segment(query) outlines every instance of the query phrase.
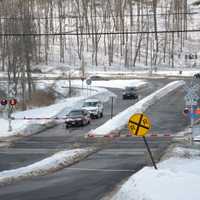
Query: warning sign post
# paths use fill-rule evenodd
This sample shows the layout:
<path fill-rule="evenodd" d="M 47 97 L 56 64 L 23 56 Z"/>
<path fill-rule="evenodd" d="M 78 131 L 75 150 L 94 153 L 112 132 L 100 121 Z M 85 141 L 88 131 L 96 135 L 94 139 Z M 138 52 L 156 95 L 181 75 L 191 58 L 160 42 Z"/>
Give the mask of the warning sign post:
<path fill-rule="evenodd" d="M 152 154 L 147 141 L 145 137 L 146 133 L 147 134 L 151 127 L 151 123 L 148 117 L 143 113 L 139 113 L 131 116 L 128 122 L 128 128 L 132 136 L 144 137 L 143 138 L 144 142 L 149 154 L 153 165 L 156 170 L 157 168 L 157 167 Z"/>

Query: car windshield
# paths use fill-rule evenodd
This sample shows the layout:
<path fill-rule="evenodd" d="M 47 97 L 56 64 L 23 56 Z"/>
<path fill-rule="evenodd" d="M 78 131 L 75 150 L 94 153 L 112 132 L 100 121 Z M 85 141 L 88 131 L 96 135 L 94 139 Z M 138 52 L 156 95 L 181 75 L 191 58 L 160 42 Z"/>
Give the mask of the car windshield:
<path fill-rule="evenodd" d="M 96 107 L 98 103 L 99 102 L 84 102 L 83 107 Z"/>
<path fill-rule="evenodd" d="M 78 116 L 82 115 L 82 110 L 74 110 L 76 111 L 71 111 L 69 114 L 70 117 Z"/>
<path fill-rule="evenodd" d="M 126 87 L 125 90 L 128 91 L 135 91 L 135 88 L 133 87 Z"/>

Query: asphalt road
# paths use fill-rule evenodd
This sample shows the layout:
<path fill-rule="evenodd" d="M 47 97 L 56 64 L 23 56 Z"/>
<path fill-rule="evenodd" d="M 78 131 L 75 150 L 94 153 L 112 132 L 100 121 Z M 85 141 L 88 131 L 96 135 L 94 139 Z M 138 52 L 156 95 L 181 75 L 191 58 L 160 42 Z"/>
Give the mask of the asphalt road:
<path fill-rule="evenodd" d="M 30 200 L 39 199 L 43 200 L 47 199 L 66 200 L 86 200 L 90 199 L 95 200 L 101 199 L 104 195 L 110 191 L 120 182 L 144 166 L 150 163 L 145 148 L 143 141 L 139 138 L 123 138 L 117 139 L 112 142 L 102 150 L 95 154 L 69 168 L 66 168 L 54 174 L 47 176 L 35 178 L 31 180 L 0 188 L 0 198 L 4 200 Z M 12 168 L 33 162 L 49 155 L 56 151 L 65 148 L 83 147 L 96 144 L 96 140 L 85 140 L 83 136 L 87 131 L 101 124 L 110 117 L 110 105 L 106 104 L 105 118 L 93 121 L 91 127 L 77 128 L 73 128 L 66 131 L 62 125 L 48 130 L 43 133 L 21 141 L 18 141 L 13 147 L 6 150 L 2 149 L 0 156 L 1 160 L 5 160 L 5 166 L 1 165 L 1 169 L 6 168 Z M 183 98 L 184 92 L 182 90 L 171 94 L 148 109 L 147 113 L 150 117 L 152 121 L 153 127 L 152 131 L 160 133 L 167 132 L 173 133 L 184 129 L 188 122 L 182 115 L 183 103 Z M 149 144 L 155 156 L 166 148 L 171 141 L 169 138 L 148 138 Z M 134 103 L 133 101 L 123 101 L 121 98 L 121 90 L 114 90 L 120 97 L 115 103 L 114 111 L 117 113 Z M 144 96 L 161 87 L 169 81 L 162 80 L 158 81 L 151 81 L 151 86 L 140 92 L 141 95 Z M 21 158 L 21 163 L 17 160 Z"/>

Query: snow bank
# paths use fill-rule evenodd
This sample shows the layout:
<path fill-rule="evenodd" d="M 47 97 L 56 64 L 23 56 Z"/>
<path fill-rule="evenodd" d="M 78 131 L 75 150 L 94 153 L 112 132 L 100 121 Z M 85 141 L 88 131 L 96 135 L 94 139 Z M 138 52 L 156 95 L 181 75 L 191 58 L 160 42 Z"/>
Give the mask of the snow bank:
<path fill-rule="evenodd" d="M 132 106 L 127 109 L 123 111 L 117 115 L 112 119 L 111 119 L 101 126 L 96 129 L 91 131 L 89 134 L 89 136 L 93 136 L 100 137 L 107 135 L 108 135 L 113 132 L 117 132 L 123 127 L 126 125 L 130 117 L 135 113 L 140 113 L 145 111 L 149 106 L 153 104 L 158 100 L 172 91 L 185 84 L 185 82 L 183 81 L 175 81 L 158 90 L 152 94 L 146 97 Z"/>
<path fill-rule="evenodd" d="M 114 88 L 123 89 L 127 86 L 132 86 L 138 88 L 146 86 L 148 83 L 144 81 L 140 80 L 113 80 L 111 81 L 94 81 L 93 80 L 92 85 L 96 87 L 101 87 Z"/>
<path fill-rule="evenodd" d="M 158 170 L 155 170 L 151 167 L 146 167 L 137 173 L 130 177 L 128 181 L 124 184 L 117 194 L 111 199 L 114 200 L 162 200 L 178 200 L 176 199 L 186 200 L 190 199 L 195 200 L 200 200 L 200 192 L 199 188 L 200 182 L 200 173 L 199 169 L 200 161 L 200 150 L 196 150 L 183 148 L 176 148 L 174 151 L 175 155 L 169 159 L 162 162 L 158 164 Z"/>
<path fill-rule="evenodd" d="M 17 169 L 0 172 L 0 185 L 4 185 L 9 184 L 13 182 L 29 178 L 49 174 L 47 173 L 52 173 L 63 168 L 83 159 L 89 155 L 96 151 L 96 149 L 92 148 L 88 148 L 84 149 L 76 149 L 64 151 L 57 153 L 50 157 L 35 163 L 28 166 L 19 168 Z"/>

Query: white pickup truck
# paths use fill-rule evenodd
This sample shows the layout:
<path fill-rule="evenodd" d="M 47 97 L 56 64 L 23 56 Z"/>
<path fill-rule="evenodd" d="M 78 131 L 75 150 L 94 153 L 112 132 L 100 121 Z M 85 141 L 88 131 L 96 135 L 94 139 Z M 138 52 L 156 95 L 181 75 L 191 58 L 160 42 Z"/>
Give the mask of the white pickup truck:
<path fill-rule="evenodd" d="M 87 99 L 83 104 L 82 108 L 83 108 L 89 112 L 92 119 L 93 118 L 99 118 L 103 117 L 103 105 L 101 101 L 97 99 Z"/>

